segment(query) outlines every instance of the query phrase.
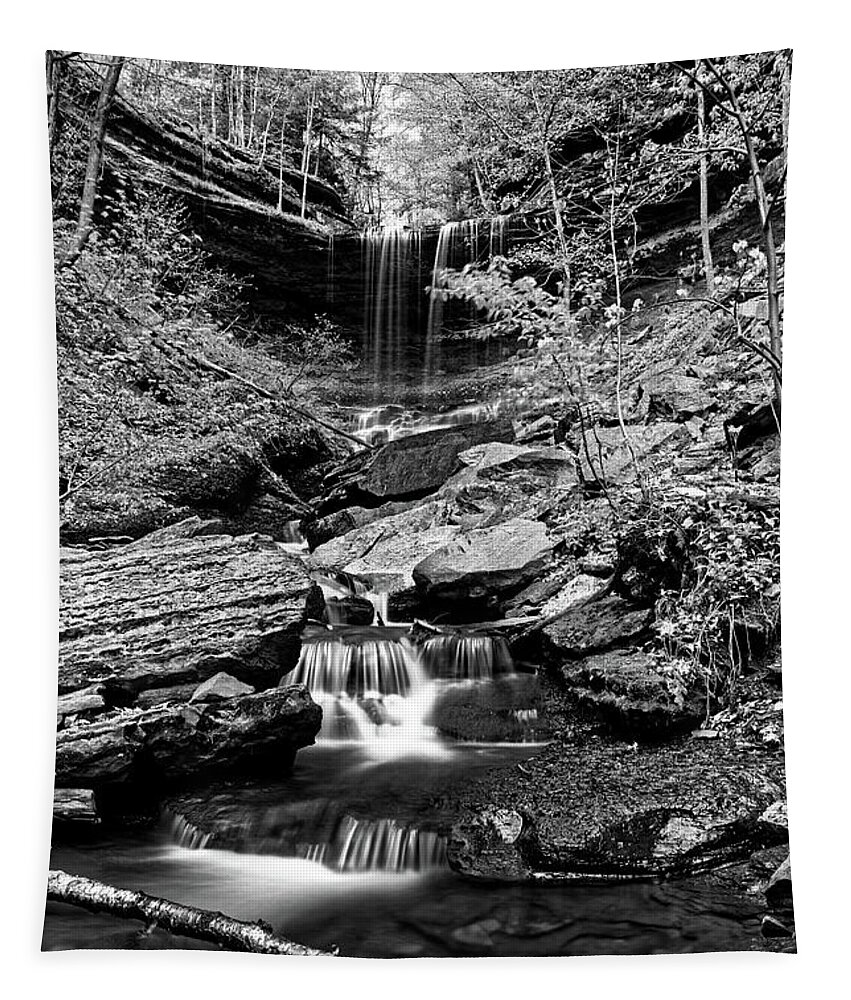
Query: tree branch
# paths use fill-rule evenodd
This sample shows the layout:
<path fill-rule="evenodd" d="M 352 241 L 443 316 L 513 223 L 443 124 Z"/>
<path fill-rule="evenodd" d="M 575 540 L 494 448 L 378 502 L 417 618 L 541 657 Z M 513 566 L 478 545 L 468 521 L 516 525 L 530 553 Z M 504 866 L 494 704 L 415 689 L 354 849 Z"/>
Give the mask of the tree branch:
<path fill-rule="evenodd" d="M 268 954 L 319 957 L 331 957 L 331 953 L 321 951 L 288 940 L 275 934 L 270 926 L 262 921 L 252 922 L 240 921 L 220 913 L 184 905 L 136 891 L 117 888 L 92 879 L 72 875 L 60 870 L 50 870 L 48 876 L 47 900 L 74 905 L 92 912 L 105 912 L 117 917 L 142 921 L 147 925 L 157 926 L 169 932 L 211 942 L 229 950 Z"/>

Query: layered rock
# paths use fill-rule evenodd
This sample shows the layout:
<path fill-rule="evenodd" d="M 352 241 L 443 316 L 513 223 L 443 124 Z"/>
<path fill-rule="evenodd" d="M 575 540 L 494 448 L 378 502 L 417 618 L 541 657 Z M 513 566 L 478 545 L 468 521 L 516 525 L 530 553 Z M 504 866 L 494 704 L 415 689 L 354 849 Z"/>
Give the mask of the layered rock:
<path fill-rule="evenodd" d="M 59 685 L 61 694 L 101 685 L 110 704 L 119 704 L 141 691 L 201 682 L 224 669 L 244 683 L 260 688 L 273 686 L 296 662 L 310 581 L 302 563 L 264 536 L 197 535 L 185 538 L 172 530 L 128 546 L 102 551 L 63 549 L 61 562 L 60 605 Z"/>
<path fill-rule="evenodd" d="M 190 783 L 214 775 L 219 778 L 232 773 L 255 772 L 271 766 L 280 773 L 286 773 L 298 748 L 312 744 L 321 724 L 321 711 L 304 687 L 297 685 L 254 694 L 234 697 L 211 704 L 168 705 L 146 710 L 116 711 L 89 724 L 79 723 L 57 733 L 55 774 L 57 787 L 113 792 L 121 785 L 128 791 L 159 795 L 164 788 Z"/>
<path fill-rule="evenodd" d="M 510 441 L 513 437 L 513 429 L 509 421 L 490 421 L 428 431 L 391 441 L 373 452 L 357 454 L 332 475 L 326 484 L 330 491 L 324 498 L 318 511 L 321 516 L 352 506 L 376 507 L 389 502 L 419 499 L 437 491 L 459 467 L 459 454 L 474 445 L 489 441 Z"/>

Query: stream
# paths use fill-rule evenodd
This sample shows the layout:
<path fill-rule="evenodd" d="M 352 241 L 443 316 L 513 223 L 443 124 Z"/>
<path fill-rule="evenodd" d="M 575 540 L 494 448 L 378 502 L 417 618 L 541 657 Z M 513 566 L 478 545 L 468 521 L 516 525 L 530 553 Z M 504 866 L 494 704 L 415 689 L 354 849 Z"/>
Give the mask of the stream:
<path fill-rule="evenodd" d="M 232 782 L 186 795 L 190 814 L 204 817 L 197 827 L 181 813 L 166 809 L 157 829 L 136 831 L 103 829 L 86 840 L 54 843 L 50 866 L 248 920 L 266 919 L 279 933 L 309 945 L 359 957 L 520 956 L 669 953 L 748 949 L 760 929 L 758 907 L 699 882 L 602 882 L 544 879 L 523 883 L 477 881 L 452 872 L 446 860 L 445 830 L 451 822 L 440 797 L 489 768 L 516 766 L 536 751 L 535 675 L 517 671 L 503 639 L 477 635 L 440 635 L 415 644 L 401 625 L 308 628 L 298 666 L 287 680 L 305 683 L 323 708 L 323 728 L 315 746 L 299 751 L 293 772 L 276 780 Z M 47 908 L 43 945 L 46 950 L 77 948 L 203 948 L 207 945 L 51 902 Z M 431 722 L 446 702 L 485 707 L 498 695 L 517 727 L 512 742 L 463 742 L 443 736 Z M 340 590 L 340 583 L 324 581 L 328 591 Z"/>

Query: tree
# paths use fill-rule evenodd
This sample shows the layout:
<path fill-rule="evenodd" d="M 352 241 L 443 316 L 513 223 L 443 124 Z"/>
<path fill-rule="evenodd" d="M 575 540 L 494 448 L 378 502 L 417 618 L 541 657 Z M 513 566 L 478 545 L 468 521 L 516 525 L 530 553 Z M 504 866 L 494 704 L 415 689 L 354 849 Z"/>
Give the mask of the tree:
<path fill-rule="evenodd" d="M 697 74 L 681 64 L 677 64 L 682 71 L 694 84 L 711 97 L 716 107 L 732 119 L 743 141 L 760 220 L 766 261 L 766 296 L 768 308 L 769 348 L 776 363 L 771 365 L 775 395 L 781 400 L 781 379 L 782 347 L 780 323 L 779 288 L 777 253 L 772 213 L 777 199 L 769 200 L 766 190 L 764 174 L 756 149 L 753 120 L 746 114 L 729 74 L 718 68 L 711 59 L 703 59 L 702 63 L 721 90 L 721 94 L 716 94 L 709 83 L 702 81 L 699 75 L 700 63 L 696 68 Z"/>
<path fill-rule="evenodd" d="M 125 62 L 124 57 L 115 57 L 107 61 L 107 68 L 102 81 L 95 110 L 92 118 L 89 151 L 77 225 L 71 246 L 61 260 L 61 267 L 72 266 L 89 240 L 93 227 L 94 210 L 100 179 L 106 130 L 109 112 L 115 96 L 119 77 Z"/>

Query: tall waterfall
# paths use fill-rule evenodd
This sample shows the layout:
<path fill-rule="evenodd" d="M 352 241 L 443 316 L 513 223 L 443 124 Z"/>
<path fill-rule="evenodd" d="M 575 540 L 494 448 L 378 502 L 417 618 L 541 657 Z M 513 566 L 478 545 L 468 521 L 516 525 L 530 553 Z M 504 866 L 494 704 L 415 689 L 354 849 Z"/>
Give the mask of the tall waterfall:
<path fill-rule="evenodd" d="M 365 361 L 371 366 L 379 383 L 392 379 L 415 359 L 421 363 L 426 383 L 439 370 L 441 362 L 440 337 L 444 329 L 447 312 L 440 290 L 434 288 L 439 272 L 446 268 L 458 268 L 475 261 L 484 262 L 507 251 L 509 240 L 509 217 L 499 216 L 489 219 L 470 219 L 445 223 L 438 232 L 433 261 L 424 263 L 425 243 L 429 231 L 398 226 L 372 230 L 361 235 Z M 334 248 L 333 239 L 329 243 L 329 280 L 333 286 Z M 478 362 L 478 347 L 474 341 L 471 350 Z M 425 290 L 429 285 L 433 289 L 427 300 Z M 475 318 L 475 309 L 469 309 L 470 319 Z"/>
<path fill-rule="evenodd" d="M 368 232 L 362 235 L 362 250 L 364 266 L 364 327 L 367 358 L 379 379 L 397 372 L 402 362 L 406 335 L 416 317 L 421 293 L 414 281 L 421 272 L 422 231 L 397 227 Z"/>
<path fill-rule="evenodd" d="M 440 338 L 444 327 L 445 305 L 441 291 L 436 285 L 439 274 L 443 269 L 450 268 L 458 269 L 469 263 L 484 261 L 506 252 L 507 226 L 508 216 L 498 216 L 488 220 L 468 219 L 444 224 L 439 233 L 432 272 L 426 340 L 424 376 L 427 383 L 440 367 Z M 477 344 L 473 347 L 476 363 L 479 359 Z M 471 318 L 476 311 L 471 308 Z"/>

